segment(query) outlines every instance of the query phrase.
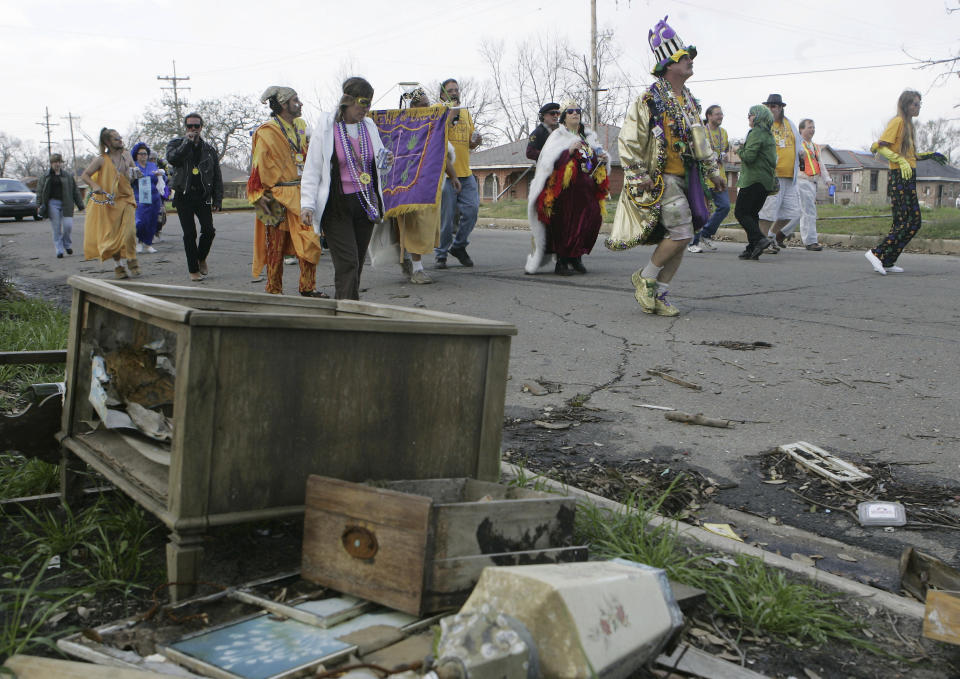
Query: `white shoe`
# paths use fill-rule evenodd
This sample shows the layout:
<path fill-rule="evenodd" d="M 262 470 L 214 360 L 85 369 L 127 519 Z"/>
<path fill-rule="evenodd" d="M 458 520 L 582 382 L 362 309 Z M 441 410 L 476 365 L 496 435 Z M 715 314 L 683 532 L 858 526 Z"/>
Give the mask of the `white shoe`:
<path fill-rule="evenodd" d="M 702 253 L 703 251 L 700 245 L 694 244 L 692 244 L 687 246 L 687 251 L 691 253 Z"/>
<path fill-rule="evenodd" d="M 865 258 L 869 261 L 873 268 L 876 272 L 882 275 L 886 275 L 887 272 L 884 267 L 882 263 L 870 249 L 864 253 Z"/>
<path fill-rule="evenodd" d="M 163 239 L 158 235 L 156 235 L 153 240 L 155 242 L 160 243 L 158 242 L 163 242 Z"/>
<path fill-rule="evenodd" d="M 703 250 L 712 252 L 717 251 L 717 247 L 713 243 L 711 238 L 701 237 L 700 241 L 700 245 Z"/>
<path fill-rule="evenodd" d="M 889 267 L 885 267 L 886 272 L 893 273 L 903 273 L 904 269 L 901 267 L 894 265 Z"/>
<path fill-rule="evenodd" d="M 152 254 L 154 254 L 158 252 L 159 251 L 152 246 L 148 246 L 144 251 L 144 252 Z"/>
<path fill-rule="evenodd" d="M 287 265 L 294 265 L 298 263 L 298 260 L 296 256 L 285 256 L 284 259 L 284 264 Z"/>
<path fill-rule="evenodd" d="M 143 252 L 143 244 L 138 242 L 135 247 L 135 250 L 138 254 Z"/>

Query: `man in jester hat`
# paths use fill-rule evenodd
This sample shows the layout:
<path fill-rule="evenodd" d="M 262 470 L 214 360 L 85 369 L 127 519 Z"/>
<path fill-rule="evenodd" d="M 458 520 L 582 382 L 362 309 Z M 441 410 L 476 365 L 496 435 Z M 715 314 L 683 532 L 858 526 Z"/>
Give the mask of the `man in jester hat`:
<path fill-rule="evenodd" d="M 289 87 L 271 86 L 261 95 L 261 102 L 270 105 L 271 119 L 256 130 L 252 143 L 252 166 L 247 188 L 247 198 L 256 208 L 252 274 L 256 280 L 266 265 L 266 293 L 282 294 L 283 255 L 297 255 L 300 269 L 298 288 L 301 295 L 309 297 L 329 297 L 316 289 L 316 266 L 322 251 L 319 237 L 312 227 L 303 224 L 300 217 L 301 201 L 300 184 L 307 153 L 306 123 L 300 116 L 302 105 L 295 90 Z"/>
<path fill-rule="evenodd" d="M 700 104 L 684 84 L 693 74 L 693 60 L 697 55 L 697 48 L 683 43 L 664 18 L 649 33 L 648 39 L 656 61 L 652 73 L 657 79 L 629 108 L 618 139 L 619 156 L 624 170 L 624 184 L 610 238 L 604 243 L 611 250 L 625 250 L 639 245 L 656 244 L 649 262 L 632 275 L 635 297 L 643 312 L 675 317 L 679 312 L 667 299 L 669 285 L 679 267 L 687 245 L 710 216 L 708 180 L 716 190 L 725 190 L 726 184 L 715 153 L 710 152 L 705 130 L 700 125 Z M 703 137 L 698 145 L 694 135 L 699 133 Z"/>

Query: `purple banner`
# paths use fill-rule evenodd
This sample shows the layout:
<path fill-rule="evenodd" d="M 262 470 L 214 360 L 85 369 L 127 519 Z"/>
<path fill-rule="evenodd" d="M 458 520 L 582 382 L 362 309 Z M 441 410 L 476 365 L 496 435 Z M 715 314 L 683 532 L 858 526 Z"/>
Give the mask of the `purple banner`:
<path fill-rule="evenodd" d="M 445 105 L 401 110 L 385 110 L 373 111 L 369 114 L 378 127 L 382 141 L 386 149 L 394 154 L 394 163 L 388 172 L 384 173 L 382 190 L 387 217 L 419 209 L 436 206 L 439 202 L 441 182 L 443 178 L 446 158 L 446 122 L 449 110 Z"/>

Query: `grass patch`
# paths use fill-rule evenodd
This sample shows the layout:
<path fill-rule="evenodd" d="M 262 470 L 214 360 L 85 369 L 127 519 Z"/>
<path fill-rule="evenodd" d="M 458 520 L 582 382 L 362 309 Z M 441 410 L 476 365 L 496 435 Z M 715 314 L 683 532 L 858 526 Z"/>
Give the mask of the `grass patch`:
<path fill-rule="evenodd" d="M 824 204 L 818 206 L 818 219 L 817 228 L 820 233 L 848 235 L 886 235 L 891 227 L 890 205 L 860 206 L 848 206 Z M 960 239 L 960 211 L 949 207 L 922 209 L 922 226 L 918 238 Z M 515 201 L 481 202 L 479 214 L 482 219 L 509 218 L 527 220 L 527 202 Z M 608 200 L 607 205 L 607 215 L 603 222 L 612 224 L 618 200 Z M 735 205 L 734 201 L 729 217 L 723 223 L 723 227 L 740 228 L 732 216 Z M 840 217 L 846 219 L 830 219 Z"/>
<path fill-rule="evenodd" d="M 46 463 L 37 459 L 28 459 L 16 453 L 0 453 L 0 498 L 7 499 L 37 495 L 54 492 L 59 489 L 59 466 Z"/>
<path fill-rule="evenodd" d="M 5 281 L 0 283 L 0 351 L 28 351 L 65 349 L 68 335 L 69 316 L 52 304 L 41 300 L 23 297 Z M 17 405 L 19 396 L 26 387 L 34 383 L 64 381 L 64 367 L 60 365 L 0 365 L 0 409 L 9 409 Z"/>

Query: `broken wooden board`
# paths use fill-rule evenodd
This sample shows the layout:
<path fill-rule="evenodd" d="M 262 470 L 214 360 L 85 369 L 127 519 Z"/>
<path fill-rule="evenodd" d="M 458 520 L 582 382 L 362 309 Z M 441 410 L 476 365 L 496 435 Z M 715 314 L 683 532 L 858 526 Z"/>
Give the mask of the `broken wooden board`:
<path fill-rule="evenodd" d="M 3 667 L 12 670 L 18 679 L 169 679 L 171 675 L 141 670 L 137 670 L 79 662 L 23 655 L 14 655 L 5 662 Z"/>
<path fill-rule="evenodd" d="M 656 659 L 656 664 L 673 670 L 677 670 L 707 679 L 770 679 L 764 675 L 716 657 L 708 653 L 687 644 L 679 644 L 671 655 L 662 654 Z"/>
<path fill-rule="evenodd" d="M 936 590 L 929 590 L 927 594 L 925 611 L 922 632 L 923 636 L 929 639 L 960 645 L 960 593 L 945 592 Z"/>
<path fill-rule="evenodd" d="M 936 557 L 918 551 L 911 547 L 906 547 L 901 555 L 899 569 L 902 588 L 918 600 L 924 602 L 930 591 L 930 587 L 941 590 L 960 591 L 960 572 Z"/>
<path fill-rule="evenodd" d="M 797 462 L 815 473 L 837 482 L 845 482 L 852 483 L 869 479 L 870 475 L 864 472 L 854 465 L 843 460 L 812 444 L 802 441 L 779 446 L 778 449 L 792 458 Z"/>
<path fill-rule="evenodd" d="M 683 423 L 721 428 L 732 428 L 734 424 L 730 420 L 708 417 L 700 413 L 693 415 L 680 411 L 664 412 L 665 418 L 669 420 Z"/>

